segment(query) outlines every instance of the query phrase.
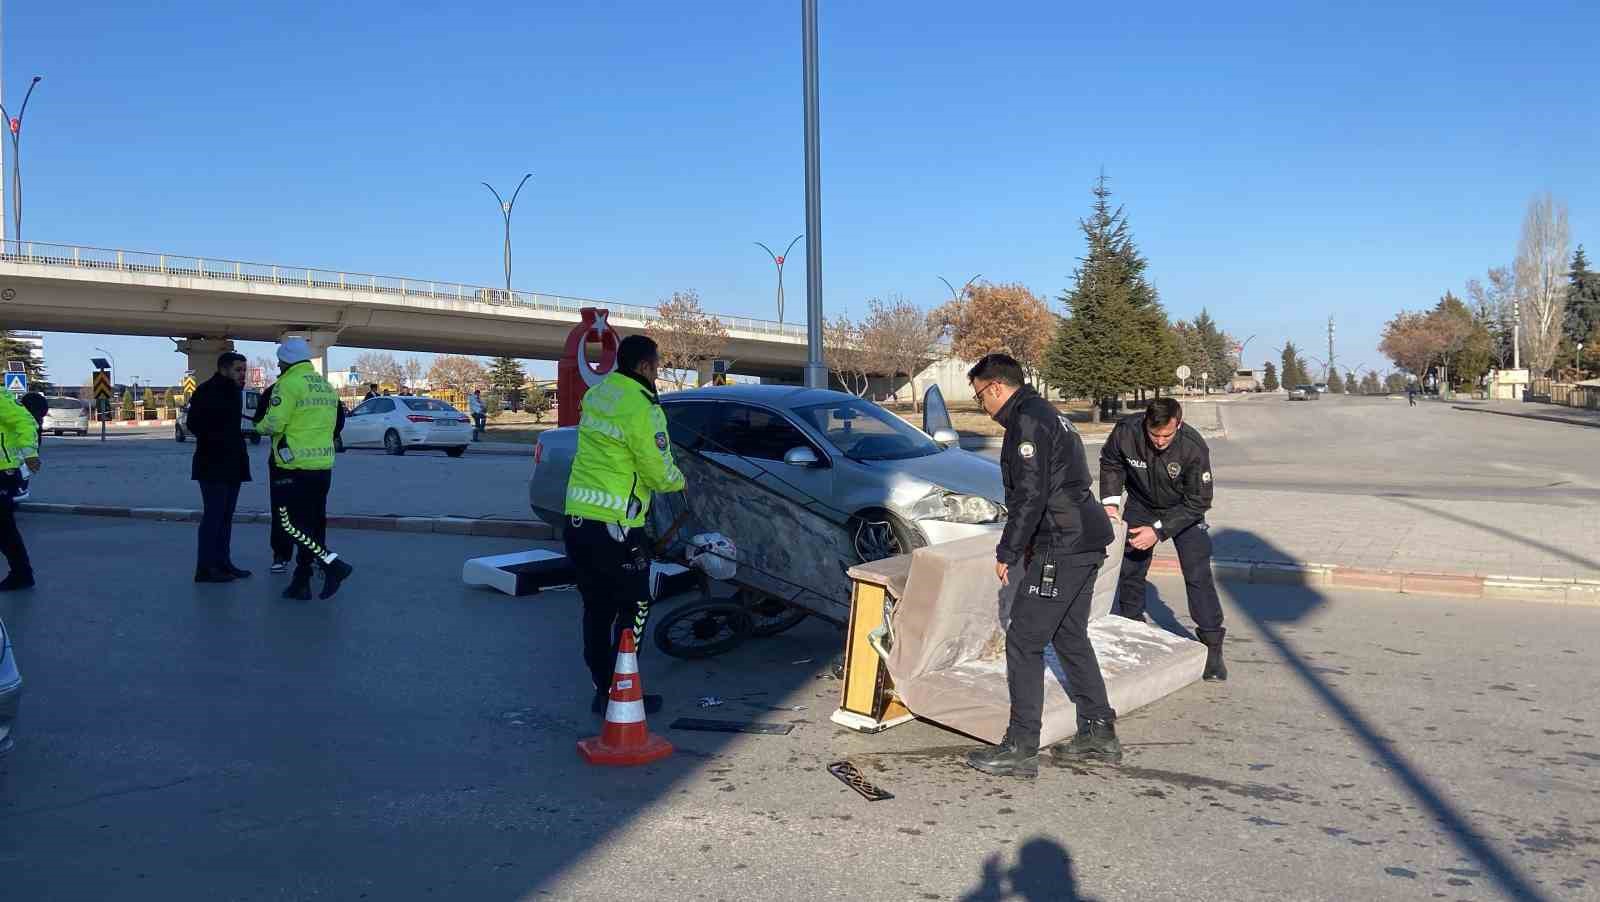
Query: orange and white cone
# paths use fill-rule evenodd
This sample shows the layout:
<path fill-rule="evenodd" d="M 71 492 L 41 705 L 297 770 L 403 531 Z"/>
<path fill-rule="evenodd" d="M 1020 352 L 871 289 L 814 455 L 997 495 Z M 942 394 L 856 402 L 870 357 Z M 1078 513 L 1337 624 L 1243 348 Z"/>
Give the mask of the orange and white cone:
<path fill-rule="evenodd" d="M 649 732 L 646 722 L 643 687 L 638 672 L 636 648 L 633 629 L 623 629 L 604 724 L 601 736 L 580 740 L 577 744 L 579 753 L 590 765 L 631 766 L 650 763 L 669 756 L 674 748 L 666 739 Z"/>

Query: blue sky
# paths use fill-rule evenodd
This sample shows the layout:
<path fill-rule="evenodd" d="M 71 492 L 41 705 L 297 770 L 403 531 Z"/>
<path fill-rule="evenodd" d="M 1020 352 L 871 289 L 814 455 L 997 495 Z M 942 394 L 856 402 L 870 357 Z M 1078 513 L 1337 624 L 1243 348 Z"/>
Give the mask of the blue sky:
<path fill-rule="evenodd" d="M 1285 4 L 1104 4 L 821 2 L 824 295 L 829 312 L 863 313 L 866 299 L 895 291 L 931 307 L 945 292 L 936 277 L 1019 281 L 1054 299 L 1067 285 L 1082 243 L 1074 227 L 1104 166 L 1172 315 L 1186 318 L 1205 306 L 1232 333 L 1257 336 L 1246 355 L 1255 363 L 1287 338 L 1322 354 L 1327 316 L 1338 320 L 1342 360 L 1381 367 L 1376 334 L 1394 310 L 1420 307 L 1514 254 L 1522 212 L 1533 193 L 1548 190 L 1570 205 L 1574 238 L 1600 250 L 1600 116 L 1593 54 L 1600 18 L 1593 3 L 1348 4 L 1309 13 Z M 516 211 L 514 266 L 517 287 L 643 304 L 692 287 L 713 311 L 774 315 L 772 264 L 751 242 L 784 243 L 803 230 L 798 2 L 694 3 L 218 4 L 10 3 L 4 8 L 5 101 L 17 104 L 28 75 L 42 74 L 23 136 L 27 238 L 493 284 L 500 280 L 500 216 L 480 180 L 506 187 L 533 171 Z M 184 361 L 165 340 L 49 334 L 48 356 L 58 382 L 82 378 L 92 345 L 112 347 L 125 374 L 172 382 Z M 803 306 L 803 256 L 797 247 L 787 279 L 792 319 Z"/>

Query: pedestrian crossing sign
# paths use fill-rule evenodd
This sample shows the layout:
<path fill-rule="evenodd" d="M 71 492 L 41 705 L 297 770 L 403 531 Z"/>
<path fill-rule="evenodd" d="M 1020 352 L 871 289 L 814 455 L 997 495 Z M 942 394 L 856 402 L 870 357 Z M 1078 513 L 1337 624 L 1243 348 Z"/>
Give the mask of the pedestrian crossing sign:
<path fill-rule="evenodd" d="M 28 379 L 26 374 L 22 372 L 6 372 L 4 375 L 4 388 L 9 391 L 15 394 L 22 394 L 28 392 Z"/>

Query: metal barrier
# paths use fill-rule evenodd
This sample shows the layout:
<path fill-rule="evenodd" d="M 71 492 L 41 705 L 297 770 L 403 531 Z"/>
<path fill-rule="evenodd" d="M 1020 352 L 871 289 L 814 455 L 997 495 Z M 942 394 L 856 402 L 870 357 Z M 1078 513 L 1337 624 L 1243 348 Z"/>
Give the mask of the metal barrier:
<path fill-rule="evenodd" d="M 407 298 L 464 300 L 495 305 L 574 313 L 585 307 L 601 307 L 610 311 L 611 317 L 649 323 L 660 319 L 656 308 L 591 299 L 513 290 L 449 282 L 180 255 L 83 246 L 6 240 L 0 253 L 0 263 L 149 274 L 230 283 L 263 284 L 337 290 Z M 716 316 L 727 330 L 787 337 L 805 341 L 805 326 L 751 318 Z"/>

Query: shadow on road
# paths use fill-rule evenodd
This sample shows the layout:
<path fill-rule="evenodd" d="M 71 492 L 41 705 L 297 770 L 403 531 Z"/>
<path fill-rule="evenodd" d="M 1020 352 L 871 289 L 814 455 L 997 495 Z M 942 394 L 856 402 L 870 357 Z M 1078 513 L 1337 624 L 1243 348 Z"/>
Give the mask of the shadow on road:
<path fill-rule="evenodd" d="M 1281 595 L 1246 594 L 1233 596 L 1236 605 L 1260 634 L 1263 640 L 1275 649 L 1299 680 L 1309 688 L 1336 718 L 1380 760 L 1430 817 L 1465 854 L 1476 860 L 1509 897 L 1521 900 L 1539 900 L 1545 898 L 1530 881 L 1471 824 L 1464 813 L 1441 792 L 1333 687 L 1327 683 L 1282 633 L 1280 628 L 1294 624 L 1328 601 L 1324 594 L 1310 587 Z M 1266 538 L 1245 531 L 1224 529 L 1214 532 L 1213 537 L 1218 544 L 1254 539 L 1271 548 Z"/>
<path fill-rule="evenodd" d="M 1019 847 L 1015 864 L 1003 870 L 1003 853 L 994 853 L 986 858 L 983 865 L 980 885 L 960 897 L 962 902 L 998 902 L 1009 899 L 1020 899 L 1029 902 L 1090 902 L 1079 894 L 1071 857 L 1067 850 L 1054 840 L 1035 836 Z"/>
<path fill-rule="evenodd" d="M 1479 520 L 1464 517 L 1435 509 L 1426 505 L 1396 497 L 1384 496 L 1386 500 L 1459 524 L 1475 528 L 1491 534 L 1564 559 L 1575 564 L 1595 570 L 1600 570 L 1600 562 L 1532 539 L 1525 535 L 1502 529 Z"/>

